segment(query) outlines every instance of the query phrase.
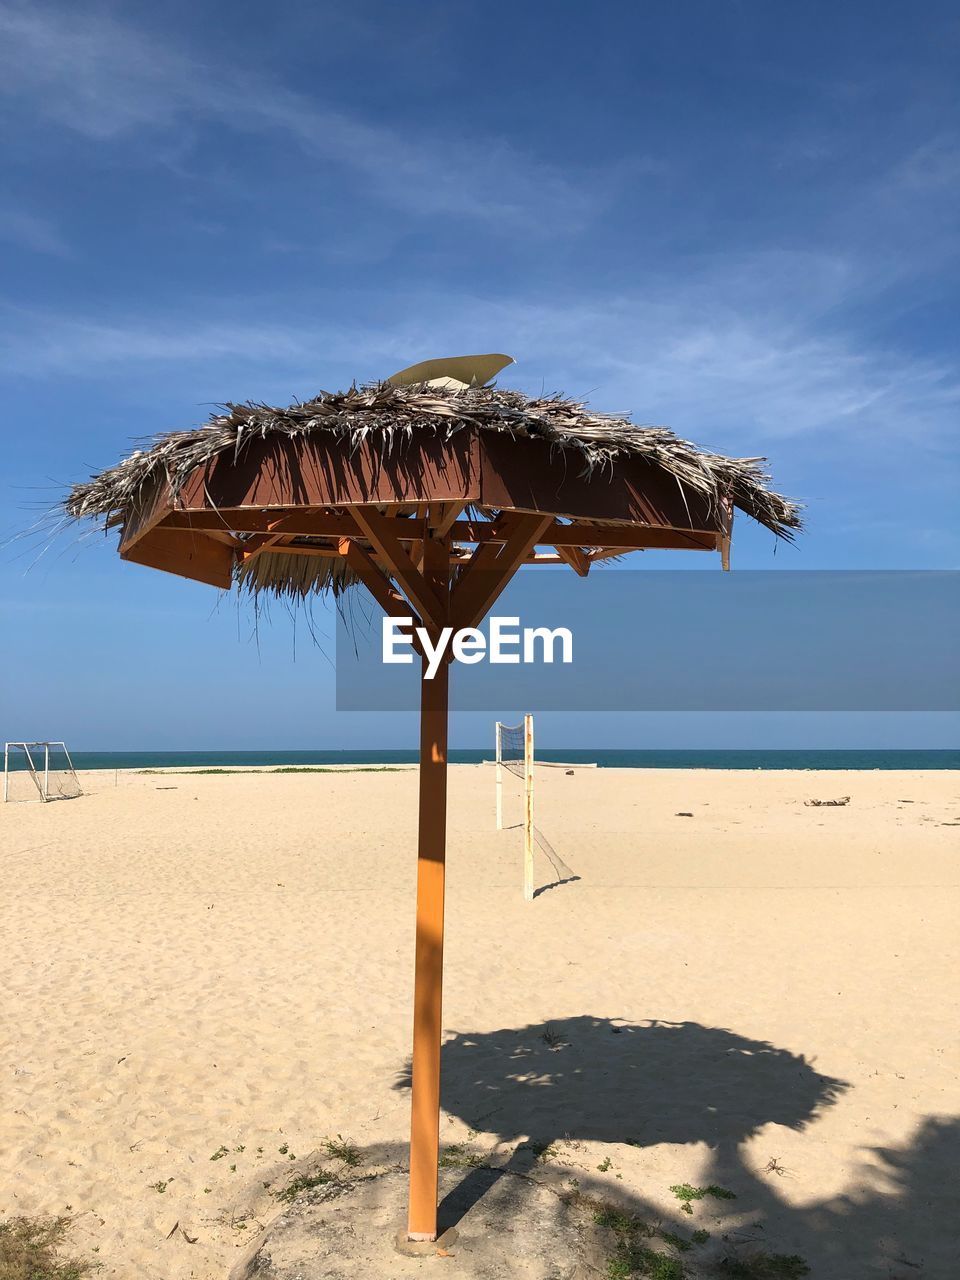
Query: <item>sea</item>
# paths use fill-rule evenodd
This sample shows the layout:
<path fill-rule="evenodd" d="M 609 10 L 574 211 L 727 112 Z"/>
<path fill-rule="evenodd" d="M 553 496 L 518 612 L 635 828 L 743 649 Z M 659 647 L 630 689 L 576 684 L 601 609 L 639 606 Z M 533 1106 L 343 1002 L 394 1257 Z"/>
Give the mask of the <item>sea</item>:
<path fill-rule="evenodd" d="M 825 749 L 765 750 L 629 749 L 561 748 L 537 750 L 539 761 L 595 765 L 604 768 L 669 769 L 828 770 L 960 770 L 960 750 L 948 749 L 914 750 L 845 750 Z M 253 767 L 268 769 L 272 767 L 417 764 L 417 750 L 371 750 L 231 751 L 205 751 L 71 752 L 76 768 L 84 770 Z M 491 748 L 481 749 L 451 749 L 449 757 L 453 764 L 480 763 L 491 758 Z"/>

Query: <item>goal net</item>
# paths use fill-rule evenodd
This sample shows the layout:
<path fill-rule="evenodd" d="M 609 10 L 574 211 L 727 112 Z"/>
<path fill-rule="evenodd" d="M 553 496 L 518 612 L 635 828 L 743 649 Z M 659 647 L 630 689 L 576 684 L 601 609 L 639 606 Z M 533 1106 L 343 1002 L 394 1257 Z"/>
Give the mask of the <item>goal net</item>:
<path fill-rule="evenodd" d="M 39 801 L 43 802 L 80 797 L 82 793 L 78 777 L 68 750 L 62 741 L 42 741 L 38 742 L 6 742 L 4 749 L 4 782 L 3 797 L 5 802 Z"/>

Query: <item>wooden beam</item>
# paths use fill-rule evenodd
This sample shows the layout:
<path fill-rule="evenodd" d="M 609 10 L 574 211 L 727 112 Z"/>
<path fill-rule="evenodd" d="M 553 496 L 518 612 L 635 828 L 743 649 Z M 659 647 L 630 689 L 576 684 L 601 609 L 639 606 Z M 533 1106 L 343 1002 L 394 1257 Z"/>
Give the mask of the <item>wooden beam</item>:
<path fill-rule="evenodd" d="M 612 520 L 661 527 L 716 529 L 716 496 L 685 483 L 646 458 L 634 455 L 617 457 L 608 468 L 597 469 L 592 476 L 572 461 L 572 455 L 544 439 L 525 438 L 481 429 L 476 432 L 479 459 L 480 505 L 502 510 L 518 510 L 560 513 L 578 519 L 602 521 Z"/>
<path fill-rule="evenodd" d="M 580 546 L 566 546 L 562 544 L 556 546 L 556 550 L 561 560 L 567 563 L 580 577 L 586 577 L 589 571 L 590 563 Z"/>
<path fill-rule="evenodd" d="M 385 613 L 392 617 L 412 618 L 414 628 L 422 625 L 421 619 L 417 616 L 410 604 L 396 589 L 384 572 L 376 563 L 367 551 L 354 540 L 347 538 L 341 540 L 337 553 L 345 559 L 349 567 L 366 587 Z"/>
<path fill-rule="evenodd" d="M 356 529 L 350 513 L 353 508 L 346 507 L 337 510 L 323 509 L 271 509 L 237 508 L 212 510 L 174 511 L 167 515 L 163 523 L 163 529 L 217 530 L 251 534 L 283 533 L 292 536 L 337 536 L 355 534 Z M 422 536 L 423 524 L 415 519 L 379 513 L 382 519 L 392 521 L 396 535 L 410 539 Z"/>
<path fill-rule="evenodd" d="M 241 555 L 244 562 L 246 562 L 270 548 L 275 548 L 284 536 L 282 532 L 273 532 L 260 535 L 254 535 L 243 544 Z M 283 521 L 275 521 L 274 527 Z M 212 532 L 210 536 L 219 536 Z"/>
<path fill-rule="evenodd" d="M 495 520 L 488 522 L 493 536 L 483 542 L 478 542 L 467 563 L 461 571 L 454 593 L 464 587 L 470 577 L 475 577 L 481 572 L 489 569 L 494 565 L 499 554 L 502 543 L 506 541 L 512 529 L 516 527 L 518 517 L 516 513 L 504 512 L 498 515 Z"/>
<path fill-rule="evenodd" d="M 716 534 L 716 529 L 698 530 L 687 530 L 645 525 L 607 525 L 583 521 L 568 523 L 553 520 L 538 541 L 558 548 L 562 546 L 584 547 L 619 546 L 625 549 L 664 548 L 713 547 Z M 451 535 L 455 541 L 483 544 L 492 541 L 504 541 L 503 529 L 497 529 L 497 522 L 459 520 L 451 527 Z"/>
<path fill-rule="evenodd" d="M 232 448 L 190 471 L 180 488 L 180 510 L 244 508 L 264 509 L 337 508 L 352 503 L 399 506 L 428 501 L 480 501 L 479 448 L 475 431 L 464 430 L 448 438 L 440 431 L 415 432 L 399 449 L 386 448 L 382 434 L 375 431 L 357 441 L 339 432 L 320 429 L 289 436 L 251 437 L 236 456 Z"/>
<path fill-rule="evenodd" d="M 339 539 L 336 543 L 309 545 L 299 545 L 288 543 L 279 543 L 269 549 L 277 553 L 308 558 L 339 559 L 344 557 L 340 550 Z M 465 564 L 469 562 L 470 552 L 458 549 L 451 552 L 451 564 Z M 389 566 L 385 565 L 367 551 L 382 574 L 389 576 Z M 250 552 L 251 557 L 257 552 Z M 242 543 L 239 548 L 242 552 Z"/>
<path fill-rule="evenodd" d="M 445 504 L 438 504 L 441 508 L 441 513 L 438 520 L 434 525 L 431 512 L 430 521 L 435 537 L 443 539 L 450 533 L 463 510 L 463 505 L 459 503 L 449 503 Z"/>
<path fill-rule="evenodd" d="M 169 483 L 165 475 L 156 475 L 142 486 L 136 502 L 123 520 L 119 549 L 121 556 L 127 554 L 138 541 L 154 529 L 159 527 L 169 511 L 171 499 Z"/>
<path fill-rule="evenodd" d="M 245 554 L 243 544 L 228 544 L 240 551 L 242 560 L 251 559 L 265 549 L 287 555 L 310 558 L 341 559 L 342 555 L 337 544 L 298 545 L 280 542 L 269 548 L 259 548 Z M 523 561 L 523 565 L 556 565 L 569 564 L 568 560 L 560 554 L 559 548 L 549 552 L 531 551 Z M 583 553 L 588 566 L 597 560 L 627 556 L 643 548 L 595 548 Z M 476 551 L 472 553 L 463 548 L 455 548 L 450 553 L 450 565 L 466 568 L 472 564 Z M 369 552 L 367 552 L 382 574 L 389 576 L 390 568 Z M 716 550 L 716 546 L 697 549 Z"/>
<path fill-rule="evenodd" d="M 240 509 L 218 511 L 170 512 L 154 530 L 213 530 L 264 534 L 276 532 L 299 537 L 348 536 L 356 532 L 350 517 L 355 510 L 373 510 L 369 507 L 346 507 L 339 513 L 316 511 L 287 512 Z M 637 524 L 608 525 L 586 521 L 566 523 L 551 519 L 539 542 L 551 546 L 646 548 L 716 548 L 717 529 L 683 529 Z M 441 536 L 449 532 L 453 541 L 480 544 L 506 541 L 506 527 L 502 522 L 459 519 L 456 504 L 452 502 L 437 529 Z M 377 527 L 401 542 L 419 542 L 423 538 L 424 522 L 418 519 L 387 515 L 375 510 Z"/>
<path fill-rule="evenodd" d="M 349 513 L 360 532 L 369 542 L 380 559 L 389 566 L 391 575 L 425 622 L 437 630 L 444 624 L 439 620 L 445 615 L 445 606 L 415 564 L 392 528 L 399 522 L 384 517 L 373 508 L 365 506 L 353 506 Z M 424 537 L 425 526 L 418 520 L 420 540 Z"/>
<path fill-rule="evenodd" d="M 270 522 L 265 533 L 249 535 L 244 541 L 244 550 L 252 554 L 263 547 L 274 545 L 286 535 L 285 524 L 289 517 L 278 517 Z"/>
<path fill-rule="evenodd" d="M 721 567 L 723 571 L 729 571 L 731 566 L 731 552 L 732 536 L 735 508 L 732 499 L 728 494 L 722 499 L 723 521 L 723 527 L 721 532 L 718 536 L 717 546 L 721 556 Z"/>
<path fill-rule="evenodd" d="M 240 533 L 249 532 L 265 533 L 271 522 L 275 522 L 282 513 L 257 511 L 249 513 L 250 529 L 244 520 L 233 519 L 237 512 L 170 510 L 159 527 L 164 530 L 215 531 Z"/>
<path fill-rule="evenodd" d="M 623 549 L 614 547 L 612 548 L 598 548 L 591 550 L 588 554 L 588 559 L 591 563 L 620 557 L 627 553 Z"/>
<path fill-rule="evenodd" d="M 206 536 L 180 531 L 178 535 L 155 536 L 152 531 L 120 551 L 122 560 L 149 566 L 226 589 L 232 585 L 236 556 L 233 548 Z"/>
<path fill-rule="evenodd" d="M 268 549 L 278 553 L 294 556 L 310 558 L 338 559 L 342 557 L 338 541 L 325 544 L 302 545 L 280 542 Z M 388 573 L 387 567 L 376 561 L 378 567 L 382 573 Z M 248 553 L 251 559 L 264 548 L 258 548 Z"/>
<path fill-rule="evenodd" d="M 230 533 L 222 531 L 214 531 L 210 530 L 205 532 L 205 537 L 229 547 L 235 552 L 243 550 L 244 544 L 242 540 Z"/>
<path fill-rule="evenodd" d="M 539 541 L 546 528 L 553 524 L 553 518 L 530 514 L 509 513 L 502 523 L 509 528 L 507 540 L 498 549 L 490 545 L 478 547 L 462 576 L 454 588 L 451 599 L 451 623 L 455 628 L 474 627 L 482 620 L 520 566 Z"/>

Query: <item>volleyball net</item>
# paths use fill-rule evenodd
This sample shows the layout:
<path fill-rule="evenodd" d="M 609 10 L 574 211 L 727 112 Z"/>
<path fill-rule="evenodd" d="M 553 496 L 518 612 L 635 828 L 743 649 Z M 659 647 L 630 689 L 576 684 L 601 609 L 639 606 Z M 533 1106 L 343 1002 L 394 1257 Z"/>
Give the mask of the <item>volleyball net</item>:
<path fill-rule="evenodd" d="M 524 779 L 527 767 L 526 758 L 524 723 L 514 726 L 497 723 L 498 738 L 498 751 L 497 762 L 517 778 Z"/>
<path fill-rule="evenodd" d="M 496 721 L 496 825 L 498 830 L 521 827 L 523 835 L 523 896 L 528 902 L 535 896 L 534 879 L 534 850 L 538 847 L 553 869 L 556 884 L 579 878 L 559 856 L 534 821 L 535 787 L 535 760 L 533 716 L 527 714 L 519 725 L 510 725 Z M 505 799 L 509 821 L 505 822 Z M 513 821 L 519 810 L 520 821 Z"/>

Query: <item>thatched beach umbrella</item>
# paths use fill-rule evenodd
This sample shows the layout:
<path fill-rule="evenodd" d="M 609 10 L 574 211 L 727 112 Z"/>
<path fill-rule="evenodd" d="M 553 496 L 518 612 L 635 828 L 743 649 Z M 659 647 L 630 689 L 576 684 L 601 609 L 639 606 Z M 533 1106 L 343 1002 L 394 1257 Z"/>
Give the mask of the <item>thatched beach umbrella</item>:
<path fill-rule="evenodd" d="M 388 615 L 410 617 L 434 636 L 444 627 L 474 627 L 482 620 L 521 565 L 566 564 L 585 577 L 595 563 L 643 548 L 719 551 L 726 567 L 734 512 L 738 509 L 784 538 L 800 527 L 798 506 L 771 490 L 761 459 L 734 459 L 701 450 L 662 427 L 641 427 L 557 396 L 533 397 L 484 385 L 510 358 L 484 355 L 418 364 L 385 382 L 327 394 L 281 409 L 253 403 L 228 404 L 201 428 L 165 435 L 70 492 L 65 504 L 69 515 L 120 529 L 120 557 L 220 587 L 297 598 L 365 586 Z M 436 1237 L 448 707 L 448 670 L 445 665 L 433 680 L 421 680 L 419 821 L 410 1175 L 409 1238 L 428 1241 Z"/>

